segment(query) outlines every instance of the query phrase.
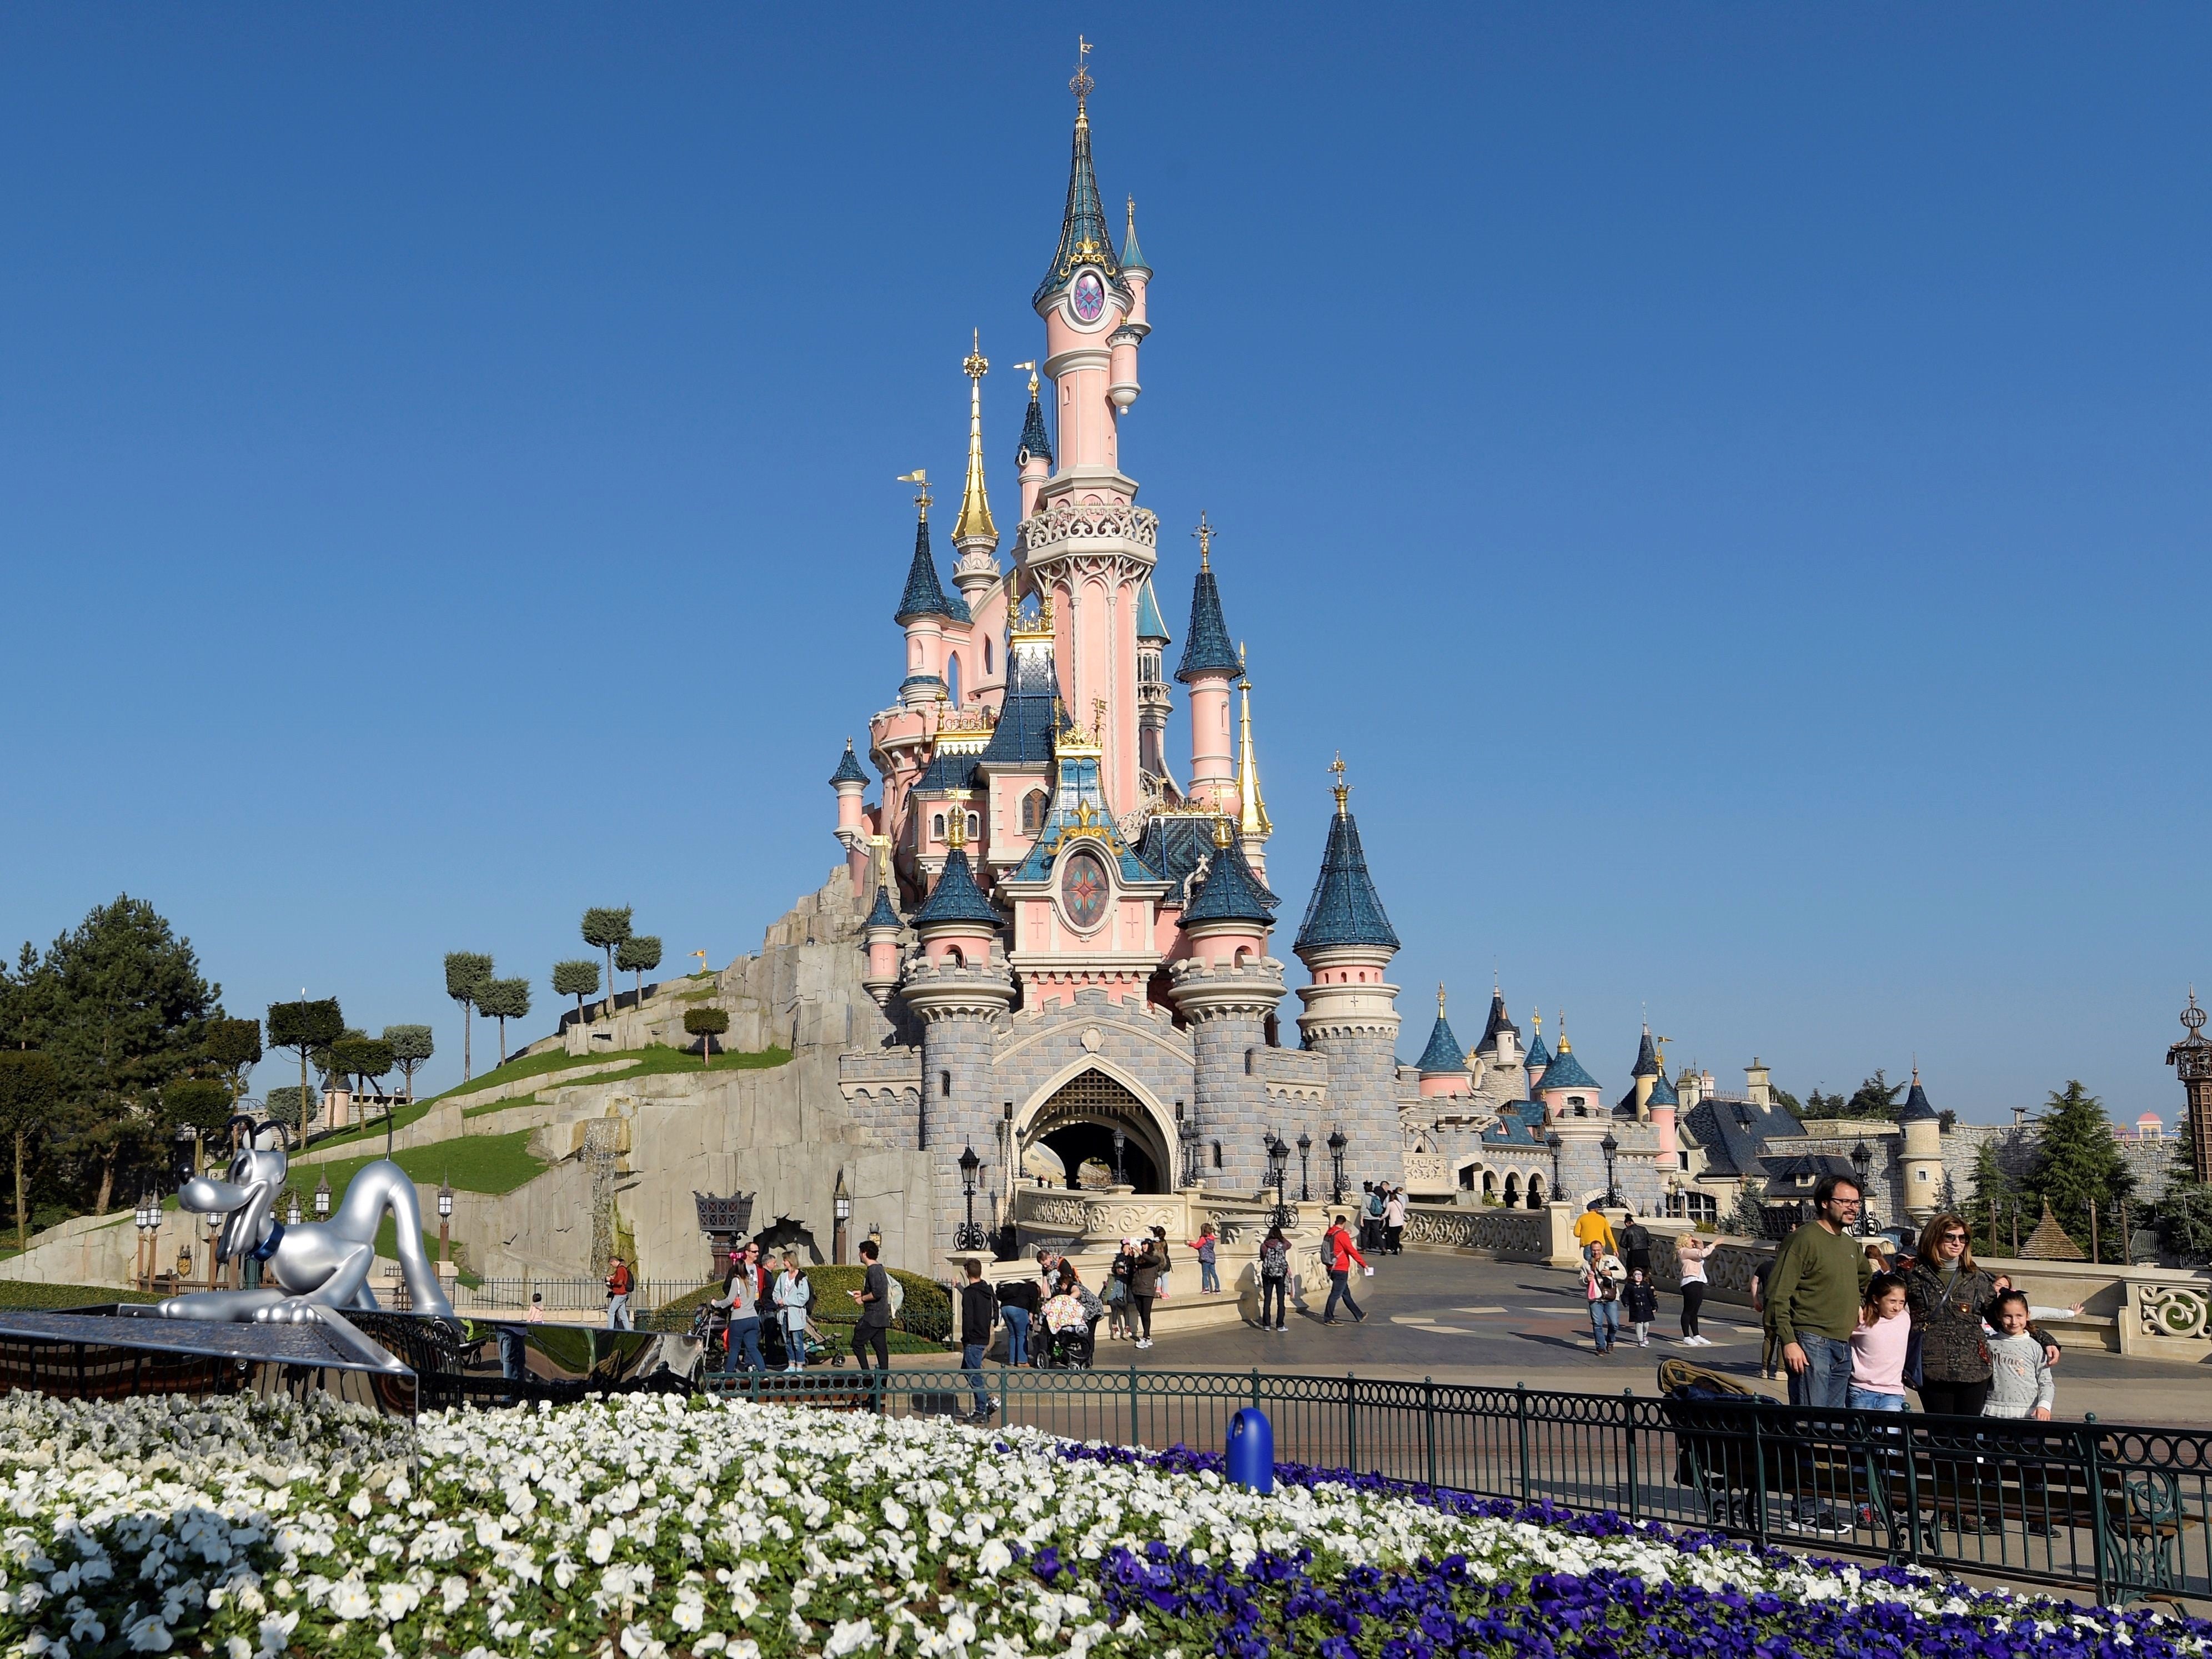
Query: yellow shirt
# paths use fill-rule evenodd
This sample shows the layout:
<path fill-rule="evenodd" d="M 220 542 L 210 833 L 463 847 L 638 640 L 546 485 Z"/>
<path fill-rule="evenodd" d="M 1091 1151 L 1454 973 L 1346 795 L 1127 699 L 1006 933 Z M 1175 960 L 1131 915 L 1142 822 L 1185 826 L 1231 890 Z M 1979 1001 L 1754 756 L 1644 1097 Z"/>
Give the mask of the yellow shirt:
<path fill-rule="evenodd" d="M 1618 1247 L 1608 1220 L 1600 1212 L 1586 1211 L 1575 1221 L 1573 1233 L 1578 1243 L 1586 1248 L 1594 1243 L 1602 1243 L 1607 1251 L 1617 1253 Z"/>

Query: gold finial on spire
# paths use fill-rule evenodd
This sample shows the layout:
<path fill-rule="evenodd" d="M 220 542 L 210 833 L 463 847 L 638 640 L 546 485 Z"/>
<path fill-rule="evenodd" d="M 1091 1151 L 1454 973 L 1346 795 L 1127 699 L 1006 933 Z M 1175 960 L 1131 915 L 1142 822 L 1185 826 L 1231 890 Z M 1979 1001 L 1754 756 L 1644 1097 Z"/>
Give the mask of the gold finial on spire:
<path fill-rule="evenodd" d="M 1534 1036 L 1540 1039 L 1541 1025 L 1541 1016 L 1540 1008 L 1534 1008 L 1532 1012 L 1532 1021 Z"/>
<path fill-rule="evenodd" d="M 1036 361 L 1032 360 L 1012 364 L 1013 368 L 1018 370 L 1026 370 L 1029 374 L 1028 390 L 1032 400 L 1036 399 L 1040 386 Z"/>
<path fill-rule="evenodd" d="M 1075 73 L 1069 83 L 1070 89 L 1077 97 L 1079 107 L 1078 119 L 1085 119 L 1087 96 L 1096 85 L 1087 69 L 1087 58 L 1093 46 L 1079 34 L 1079 61 Z"/>
<path fill-rule="evenodd" d="M 1438 1017 L 1440 1020 L 1444 1018 L 1446 1010 L 1446 988 L 1444 984 L 1440 981 L 1437 989 L 1437 996 Z"/>
<path fill-rule="evenodd" d="M 1218 848 L 1225 848 L 1231 845 L 1233 838 L 1231 827 L 1225 815 L 1214 818 L 1212 835 L 1213 844 Z"/>
<path fill-rule="evenodd" d="M 917 485 L 916 502 L 920 518 L 926 522 L 929 507 L 932 503 L 926 469 L 918 469 L 908 474 L 900 476 L 896 481 Z"/>
<path fill-rule="evenodd" d="M 1241 749 L 1237 778 L 1240 833 L 1247 839 L 1263 840 L 1272 835 L 1272 823 L 1265 806 L 1257 771 L 1255 750 L 1253 739 L 1250 708 L 1251 682 L 1243 672 L 1245 647 L 1239 642 Z"/>
<path fill-rule="evenodd" d="M 1563 1007 L 1558 1013 L 1559 1042 L 1558 1052 L 1562 1054 L 1571 1052 L 1571 1046 L 1566 1034 L 1564 1011 Z"/>
<path fill-rule="evenodd" d="M 992 518 L 985 487 L 980 403 L 980 380 L 988 371 L 989 364 L 980 350 L 980 330 L 974 333 L 971 352 L 962 366 L 971 382 L 971 406 L 966 471 L 961 509 L 952 533 L 956 546 L 965 540 L 988 540 L 994 549 L 999 535 Z"/>
<path fill-rule="evenodd" d="M 1352 788 L 1345 781 L 1346 768 L 1339 750 L 1330 769 L 1334 775 L 1334 781 L 1332 787 L 1335 799 L 1337 812 L 1340 817 L 1348 815 L 1348 797 Z"/>
<path fill-rule="evenodd" d="M 1210 545 L 1212 538 L 1216 532 L 1210 524 L 1206 513 L 1202 509 L 1200 525 L 1192 533 L 1200 542 L 1201 554 L 1201 571 L 1210 570 Z"/>

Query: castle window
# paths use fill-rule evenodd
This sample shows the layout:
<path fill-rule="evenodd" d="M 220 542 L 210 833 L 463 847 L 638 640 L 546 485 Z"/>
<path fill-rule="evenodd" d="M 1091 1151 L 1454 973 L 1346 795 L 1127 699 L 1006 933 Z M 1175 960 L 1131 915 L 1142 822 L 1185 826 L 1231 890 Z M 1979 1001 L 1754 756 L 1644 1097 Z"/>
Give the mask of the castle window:
<path fill-rule="evenodd" d="M 1217 1139 L 1212 1143 L 1212 1166 L 1217 1171 L 1224 1168 L 1224 1153 L 1222 1142 Z"/>
<path fill-rule="evenodd" d="M 1022 829 L 1024 835 L 1033 836 L 1042 829 L 1047 805 L 1047 795 L 1041 790 L 1034 790 L 1024 797 L 1021 811 Z"/>
<path fill-rule="evenodd" d="M 970 812 L 966 815 L 966 836 L 972 845 L 980 841 L 980 817 L 977 813 Z"/>
<path fill-rule="evenodd" d="M 951 1092 L 951 1081 L 949 1071 L 940 1071 L 940 1097 L 949 1098 Z"/>
<path fill-rule="evenodd" d="M 947 676 L 949 697 L 951 706 L 957 709 L 961 703 L 961 666 L 958 656 L 956 653 L 949 658 L 947 665 Z"/>
<path fill-rule="evenodd" d="M 982 645 L 984 673 L 988 678 L 994 671 L 994 647 L 992 640 L 987 636 Z"/>
<path fill-rule="evenodd" d="M 932 816 L 932 836 L 933 839 L 941 842 L 945 838 L 945 821 L 944 814 L 940 812 Z"/>

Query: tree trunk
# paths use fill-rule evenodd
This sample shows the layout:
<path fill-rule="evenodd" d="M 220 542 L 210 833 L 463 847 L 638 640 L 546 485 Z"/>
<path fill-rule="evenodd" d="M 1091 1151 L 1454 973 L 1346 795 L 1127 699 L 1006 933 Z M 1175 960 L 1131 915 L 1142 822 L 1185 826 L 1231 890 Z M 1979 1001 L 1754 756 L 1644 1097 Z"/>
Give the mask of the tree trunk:
<path fill-rule="evenodd" d="M 114 1167 L 120 1151 L 119 1141 L 110 1145 L 103 1156 L 101 1176 L 95 1203 L 95 1215 L 103 1216 L 107 1214 L 112 1192 Z"/>
<path fill-rule="evenodd" d="M 27 1220 L 24 1162 L 27 1131 L 18 1130 L 13 1136 L 14 1169 L 14 1191 L 19 1251 L 27 1249 Z"/>
<path fill-rule="evenodd" d="M 464 1001 L 465 1028 L 464 1075 L 465 1082 L 472 1076 L 471 1051 L 471 1040 L 472 1003 Z"/>
<path fill-rule="evenodd" d="M 306 1046 L 302 1045 L 300 1049 L 301 1079 L 299 1103 L 299 1118 L 300 1130 L 303 1143 L 311 1120 L 307 1096 L 307 1054 Z"/>

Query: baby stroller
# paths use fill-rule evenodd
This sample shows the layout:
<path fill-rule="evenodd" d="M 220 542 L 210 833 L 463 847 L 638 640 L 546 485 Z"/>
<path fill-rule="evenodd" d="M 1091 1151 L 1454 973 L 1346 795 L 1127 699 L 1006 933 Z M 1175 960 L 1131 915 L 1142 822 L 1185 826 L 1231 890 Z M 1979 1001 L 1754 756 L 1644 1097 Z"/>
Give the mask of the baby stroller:
<path fill-rule="evenodd" d="M 1095 1297 L 1065 1295 L 1054 1297 L 1042 1311 L 1047 1336 L 1040 1363 L 1042 1368 L 1085 1371 L 1091 1368 L 1095 1356 L 1095 1325 L 1103 1310 L 1097 1307 Z"/>

